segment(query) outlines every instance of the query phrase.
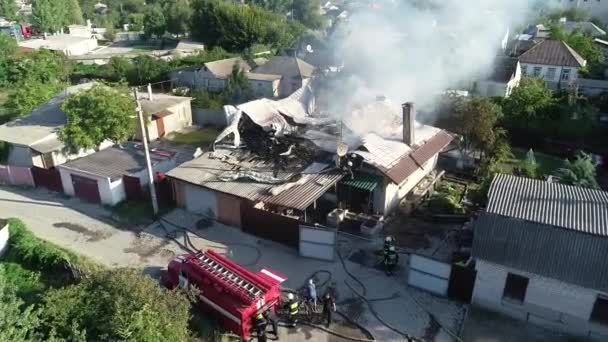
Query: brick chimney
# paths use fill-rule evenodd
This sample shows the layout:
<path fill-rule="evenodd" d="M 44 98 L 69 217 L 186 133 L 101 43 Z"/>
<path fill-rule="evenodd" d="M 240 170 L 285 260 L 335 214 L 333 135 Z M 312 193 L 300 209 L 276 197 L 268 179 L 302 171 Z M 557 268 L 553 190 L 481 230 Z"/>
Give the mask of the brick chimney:
<path fill-rule="evenodd" d="M 416 114 L 415 107 L 413 102 L 407 102 L 402 105 L 403 127 L 403 142 L 412 147 L 415 143 L 415 127 L 414 123 L 415 123 Z"/>

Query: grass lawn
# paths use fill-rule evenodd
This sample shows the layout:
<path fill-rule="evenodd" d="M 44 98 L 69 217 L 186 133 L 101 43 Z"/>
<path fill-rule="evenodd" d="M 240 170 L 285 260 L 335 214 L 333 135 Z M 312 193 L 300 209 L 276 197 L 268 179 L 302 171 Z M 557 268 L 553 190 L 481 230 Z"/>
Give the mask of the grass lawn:
<path fill-rule="evenodd" d="M 544 175 L 548 175 L 553 174 L 555 170 L 561 167 L 563 163 L 563 160 L 557 157 L 534 151 L 534 156 L 538 165 L 539 163 L 540 173 Z M 525 160 L 528 150 L 520 148 L 513 148 L 512 151 L 515 157 L 512 159 L 501 165 L 503 172 L 512 173 L 514 169 L 520 165 L 521 161 Z"/>
<path fill-rule="evenodd" d="M 209 127 L 182 133 L 178 132 L 173 133 L 168 139 L 175 143 L 178 144 L 199 145 L 198 146 L 211 144 L 215 139 L 220 132 L 215 128 Z"/>

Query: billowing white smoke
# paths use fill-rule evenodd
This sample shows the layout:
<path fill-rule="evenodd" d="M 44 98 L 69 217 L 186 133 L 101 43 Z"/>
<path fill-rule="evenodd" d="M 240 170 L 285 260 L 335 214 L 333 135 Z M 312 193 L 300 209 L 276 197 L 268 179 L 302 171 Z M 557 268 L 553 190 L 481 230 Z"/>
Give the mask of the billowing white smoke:
<path fill-rule="evenodd" d="M 338 58 L 343 60 L 348 78 L 339 82 L 333 91 L 330 111 L 343 113 L 358 101 L 373 99 L 377 95 L 384 95 L 398 104 L 407 101 L 414 101 L 419 106 L 432 106 L 437 95 L 447 89 L 468 87 L 478 77 L 489 72 L 509 30 L 513 31 L 519 25 L 523 24 L 531 6 L 531 0 L 421 0 L 419 5 L 413 4 L 414 0 L 400 0 L 392 3 L 388 1 L 376 1 L 376 6 L 365 6 L 355 11 L 347 23 L 343 24 L 335 35 L 333 45 Z"/>

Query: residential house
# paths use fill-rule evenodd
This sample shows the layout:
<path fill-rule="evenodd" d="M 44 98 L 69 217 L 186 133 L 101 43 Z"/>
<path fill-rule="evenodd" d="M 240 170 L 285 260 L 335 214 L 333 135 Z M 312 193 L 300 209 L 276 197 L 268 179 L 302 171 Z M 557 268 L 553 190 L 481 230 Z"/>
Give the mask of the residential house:
<path fill-rule="evenodd" d="M 66 96 L 91 88 L 95 83 L 86 83 L 80 85 L 69 87 L 44 104 L 37 108 L 31 113 L 11 121 L 0 126 L 0 141 L 10 144 L 10 151 L 7 161 L 9 165 L 28 167 L 34 166 L 44 168 L 51 168 L 71 160 L 94 152 L 93 150 L 76 153 L 69 152 L 63 142 L 58 139 L 58 131 L 67 123 L 67 117 L 61 109 L 61 105 Z M 111 145 L 111 143 L 104 143 L 99 148 L 103 148 Z"/>
<path fill-rule="evenodd" d="M 474 239 L 472 251 L 477 271 L 472 300 L 473 304 L 551 329 L 602 341 L 608 341 L 608 260 L 605 256 L 608 251 L 608 192 L 603 191 L 508 175 L 497 175 L 491 184 L 487 208 L 478 218 L 474 227 Z"/>
<path fill-rule="evenodd" d="M 579 54 L 564 42 L 555 40 L 544 40 L 522 54 L 519 58 L 523 75 L 543 78 L 546 82 L 548 87 L 554 89 L 570 86 L 576 83 L 579 76 L 579 70 L 587 64 L 586 60 L 582 58 Z"/>
<path fill-rule="evenodd" d="M 477 92 L 479 96 L 492 97 L 507 97 L 510 95 L 514 88 L 518 86 L 521 79 L 521 66 L 518 60 L 519 59 L 507 57 L 498 57 L 494 64 L 494 68 L 491 75 L 485 80 L 477 82 Z"/>
<path fill-rule="evenodd" d="M 571 33 L 576 31 L 590 34 L 593 38 L 603 37 L 606 35 L 606 31 L 605 31 L 593 23 L 592 22 L 584 21 L 575 22 L 571 21 L 567 21 L 565 18 L 560 19 L 560 23 L 566 33 Z"/>
<path fill-rule="evenodd" d="M 564 9 L 578 9 L 583 11 L 593 16 L 602 19 L 604 22 L 608 22 L 608 6 L 606 3 L 607 0 L 556 0 L 552 2 L 554 6 L 560 6 Z"/>
<path fill-rule="evenodd" d="M 139 94 L 139 101 L 143 111 L 146 116 L 148 139 L 153 140 L 164 137 L 167 134 L 184 128 L 192 125 L 192 113 L 191 102 L 192 98 L 188 97 L 168 95 L 169 94 L 153 93 L 149 90 L 148 94 Z M 139 128 L 136 133 L 136 137 L 141 140 L 141 131 Z"/>
<path fill-rule="evenodd" d="M 92 154 L 63 164 L 58 167 L 64 192 L 69 195 L 78 197 L 88 202 L 114 205 L 126 199 L 129 192 L 138 194 L 145 193 L 149 182 L 144 152 L 141 144 L 129 142 L 113 146 Z M 167 172 L 175 166 L 175 153 L 163 150 L 151 149 L 150 154 L 153 172 Z"/>
<path fill-rule="evenodd" d="M 280 84 L 278 92 L 278 96 L 282 98 L 290 95 L 299 89 L 309 84 L 316 70 L 315 67 L 296 57 L 280 56 L 275 56 L 264 64 L 255 68 L 252 72 L 256 74 L 273 75 L 280 77 Z"/>
<path fill-rule="evenodd" d="M 235 65 L 241 70 L 245 72 L 250 72 L 251 68 L 247 61 L 239 57 L 235 57 L 206 63 L 201 66 L 193 66 L 176 70 L 172 72 L 170 77 L 176 80 L 179 85 L 199 89 L 205 89 L 211 91 L 222 91 L 227 85 L 227 81 Z"/>
<path fill-rule="evenodd" d="M 46 49 L 62 53 L 67 56 L 79 56 L 87 54 L 94 50 L 99 46 L 96 38 L 90 36 L 88 37 L 75 36 L 64 34 L 60 34 L 58 35 L 52 35 L 42 39 L 30 39 L 19 42 L 19 46 L 23 49 L 30 49 L 34 50 L 41 49 Z"/>
<path fill-rule="evenodd" d="M 202 66 L 196 66 L 180 69 L 172 72 L 170 77 L 176 80 L 179 85 L 199 89 L 206 89 L 210 91 L 222 91 L 227 85 L 228 79 L 232 72 L 234 65 L 238 66 L 240 70 L 244 71 L 253 92 L 259 98 L 265 97 L 269 98 L 286 97 L 309 83 L 315 70 L 313 66 L 295 57 L 275 56 L 265 63 L 252 69 L 248 62 L 239 57 L 227 59 L 206 63 Z"/>

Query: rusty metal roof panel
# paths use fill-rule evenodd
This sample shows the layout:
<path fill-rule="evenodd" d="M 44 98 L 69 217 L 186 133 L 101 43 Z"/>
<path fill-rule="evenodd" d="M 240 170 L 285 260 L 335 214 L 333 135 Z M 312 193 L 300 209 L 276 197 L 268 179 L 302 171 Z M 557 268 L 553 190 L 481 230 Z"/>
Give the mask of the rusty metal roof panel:
<path fill-rule="evenodd" d="M 445 131 L 440 131 L 411 153 L 403 158 L 393 167 L 387 170 L 380 170 L 388 177 L 398 185 L 402 182 L 436 154 L 442 150 L 452 141 L 453 137 Z"/>
<path fill-rule="evenodd" d="M 343 175 L 336 171 L 332 171 L 327 173 L 310 175 L 304 184 L 297 185 L 274 196 L 269 193 L 259 195 L 256 199 L 269 204 L 291 208 L 303 211 L 311 205 L 341 179 Z"/>

